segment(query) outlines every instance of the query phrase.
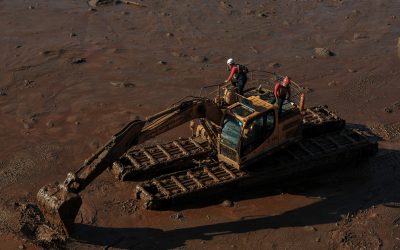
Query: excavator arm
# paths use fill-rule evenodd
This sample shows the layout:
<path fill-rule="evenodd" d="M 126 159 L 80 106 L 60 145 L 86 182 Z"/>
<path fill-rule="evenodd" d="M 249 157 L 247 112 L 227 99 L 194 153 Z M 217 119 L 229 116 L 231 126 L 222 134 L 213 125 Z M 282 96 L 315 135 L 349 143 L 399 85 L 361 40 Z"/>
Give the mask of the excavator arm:
<path fill-rule="evenodd" d="M 75 173 L 69 173 L 62 184 L 55 183 L 44 186 L 40 189 L 37 195 L 38 204 L 47 221 L 54 230 L 67 237 L 71 234 L 74 221 L 82 203 L 79 193 L 114 162 L 120 158 L 128 149 L 134 145 L 142 143 L 161 134 L 187 122 L 198 118 L 202 120 L 219 124 L 221 120 L 222 114 L 221 108 L 214 101 L 204 98 L 194 98 L 191 100 L 182 102 L 166 110 L 145 119 L 145 121 L 137 120 L 130 122 L 108 142 L 87 160 L 84 163 Z"/>

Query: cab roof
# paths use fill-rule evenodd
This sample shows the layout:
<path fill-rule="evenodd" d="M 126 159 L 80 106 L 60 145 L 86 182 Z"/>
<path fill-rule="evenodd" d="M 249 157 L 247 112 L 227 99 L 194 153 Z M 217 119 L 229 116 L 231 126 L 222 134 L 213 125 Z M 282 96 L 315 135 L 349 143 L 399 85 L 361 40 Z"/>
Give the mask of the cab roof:
<path fill-rule="evenodd" d="M 249 118 L 247 117 L 253 116 L 271 109 L 273 109 L 273 105 L 267 101 L 263 100 L 258 96 L 252 96 L 248 97 L 239 97 L 239 101 L 229 107 L 229 110 L 236 116 L 240 119 Z"/>

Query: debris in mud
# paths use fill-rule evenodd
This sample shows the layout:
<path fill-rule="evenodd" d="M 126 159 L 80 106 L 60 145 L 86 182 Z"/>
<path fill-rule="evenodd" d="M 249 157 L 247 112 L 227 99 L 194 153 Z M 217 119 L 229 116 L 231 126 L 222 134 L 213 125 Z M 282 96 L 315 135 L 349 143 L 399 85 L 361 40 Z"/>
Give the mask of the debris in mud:
<path fill-rule="evenodd" d="M 347 68 L 347 71 L 350 73 L 355 73 L 358 71 L 356 70 L 351 68 Z"/>
<path fill-rule="evenodd" d="M 46 124 L 46 126 L 52 128 L 50 127 L 54 127 L 54 123 L 52 121 L 48 121 Z"/>
<path fill-rule="evenodd" d="M 227 207 L 233 207 L 233 205 L 234 205 L 232 201 L 228 200 L 224 200 L 221 204 L 222 206 Z"/>
<path fill-rule="evenodd" d="M 182 221 L 184 218 L 184 216 L 182 212 L 179 212 L 173 215 L 171 215 L 171 219 L 172 218 L 176 220 Z"/>
<path fill-rule="evenodd" d="M 171 55 L 175 57 L 186 57 L 188 56 L 184 53 L 180 52 L 172 52 Z"/>
<path fill-rule="evenodd" d="M 110 81 L 110 85 L 115 86 L 113 87 L 127 88 L 131 88 L 135 87 L 135 84 L 134 83 L 126 82 L 114 81 Z"/>
<path fill-rule="evenodd" d="M 310 231 L 314 232 L 318 230 L 314 227 L 312 226 L 304 226 L 304 228 L 306 231 Z"/>
<path fill-rule="evenodd" d="M 24 87 L 27 88 L 31 88 L 35 86 L 35 85 L 33 80 L 24 80 Z"/>
<path fill-rule="evenodd" d="M 306 93 L 310 93 L 315 91 L 311 88 L 307 87 L 303 86 L 305 87 L 301 87 L 302 92 L 306 94 Z"/>
<path fill-rule="evenodd" d="M 315 48 L 314 51 L 315 56 L 319 58 L 326 58 L 336 55 L 333 52 L 326 48 Z"/>
<path fill-rule="evenodd" d="M 21 215 L 19 220 L 21 225 L 20 230 L 19 230 L 21 234 L 29 239 L 34 239 L 36 232 L 37 229 L 39 225 L 44 223 L 44 218 L 39 209 L 36 205 L 32 204 L 22 204 L 16 203 L 16 207 L 21 210 L 20 211 Z"/>
<path fill-rule="evenodd" d="M 197 55 L 193 55 L 192 57 L 191 55 L 191 60 L 194 62 L 200 63 L 201 62 L 207 62 L 208 60 L 208 58 L 204 56 Z"/>
<path fill-rule="evenodd" d="M 223 0 L 219 1 L 219 7 L 220 11 L 224 12 L 225 14 L 230 15 L 232 14 L 232 10 L 233 6 L 231 4 L 229 0 Z"/>
<path fill-rule="evenodd" d="M 24 122 L 23 125 L 24 128 L 27 129 L 31 129 L 32 128 L 32 124 Z"/>
<path fill-rule="evenodd" d="M 272 62 L 271 64 L 270 62 L 268 66 L 271 68 L 279 68 L 281 66 L 280 63 L 276 62 Z"/>
<path fill-rule="evenodd" d="M 39 209 L 36 204 L 22 204 L 16 203 L 16 208 L 19 210 L 20 214 L 19 222 L 20 226 L 19 233 L 25 238 L 31 241 L 35 244 L 48 249 L 61 248 L 64 244 L 66 239 L 61 235 L 57 233 L 47 225 L 46 226 L 45 220 L 43 215 Z"/>
<path fill-rule="evenodd" d="M 138 208 L 136 204 L 134 199 L 130 199 L 125 201 L 124 201 L 120 203 L 122 211 L 125 213 L 130 214 L 132 214 L 136 212 Z"/>
<path fill-rule="evenodd" d="M 396 102 L 391 105 L 384 108 L 384 111 L 388 113 L 394 113 L 392 112 L 400 110 L 400 101 L 398 101 Z"/>
<path fill-rule="evenodd" d="M 338 82 L 336 81 L 330 81 L 328 84 L 329 88 L 330 87 L 336 86 Z"/>
<path fill-rule="evenodd" d="M 247 9 L 245 12 L 245 14 L 249 15 L 253 15 L 257 12 L 255 10 L 251 9 Z"/>
<path fill-rule="evenodd" d="M 368 38 L 368 36 L 362 33 L 354 33 L 353 38 L 355 40 L 364 39 Z"/>
<path fill-rule="evenodd" d="M 104 5 L 116 3 L 120 3 L 120 1 L 116 0 L 89 0 L 88 3 L 90 6 L 95 7 L 100 5 Z"/>
<path fill-rule="evenodd" d="M 384 110 L 386 113 L 393 113 L 393 109 L 390 107 L 385 107 Z"/>
<path fill-rule="evenodd" d="M 256 54 L 259 54 L 259 51 L 253 46 L 248 47 Z"/>
<path fill-rule="evenodd" d="M 398 51 L 398 56 L 400 60 L 400 38 L 399 36 L 397 45 Z"/>
<path fill-rule="evenodd" d="M 2 91 L 0 91 L 0 96 L 6 96 L 8 94 L 6 92 Z"/>
<path fill-rule="evenodd" d="M 78 64 L 85 63 L 86 62 L 86 58 L 74 58 L 72 59 L 71 60 L 71 64 Z"/>
<path fill-rule="evenodd" d="M 131 5 L 139 7 L 147 7 L 147 6 L 142 4 L 138 2 L 127 0 L 122 0 L 120 1 L 128 5 Z"/>

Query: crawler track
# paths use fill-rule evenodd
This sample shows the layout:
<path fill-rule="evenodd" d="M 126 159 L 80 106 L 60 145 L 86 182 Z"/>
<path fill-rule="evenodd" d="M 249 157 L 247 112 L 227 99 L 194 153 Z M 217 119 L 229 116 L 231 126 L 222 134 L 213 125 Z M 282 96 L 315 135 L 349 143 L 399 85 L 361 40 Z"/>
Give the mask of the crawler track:
<path fill-rule="evenodd" d="M 187 138 L 174 141 L 141 148 L 137 147 L 132 148 L 113 164 L 112 171 L 118 180 L 125 181 L 135 179 L 137 180 L 146 179 L 176 171 L 187 169 L 193 166 L 192 160 L 200 159 L 215 153 L 206 140 L 199 138 Z M 329 110 L 325 107 L 321 106 L 317 106 L 304 110 L 303 126 L 304 136 L 307 137 L 317 136 L 326 133 L 342 129 L 345 125 L 345 121 Z"/>
<path fill-rule="evenodd" d="M 344 128 L 345 124 L 345 120 L 339 117 L 334 113 L 324 106 L 318 106 L 312 107 L 307 109 L 302 112 L 304 112 L 303 117 L 303 136 L 308 137 L 317 136 L 326 133 L 338 130 Z"/>
<path fill-rule="evenodd" d="M 112 170 L 117 179 L 124 181 L 131 179 L 150 178 L 154 176 L 163 174 L 181 169 L 193 160 L 212 154 L 212 150 L 207 141 L 200 138 L 185 138 L 169 142 L 145 147 L 136 147 L 132 148 L 117 161 L 113 163 Z"/>
<path fill-rule="evenodd" d="M 374 154 L 377 150 L 377 143 L 370 141 L 369 137 L 360 131 L 346 129 L 341 131 L 328 134 L 317 137 L 306 139 L 290 146 L 283 152 L 279 152 L 273 155 L 268 158 L 268 164 L 255 164 L 244 169 L 239 170 L 221 163 L 215 162 L 206 162 L 199 166 L 183 171 L 161 176 L 137 185 L 136 192 L 136 196 L 144 201 L 145 207 L 149 209 L 157 209 L 180 200 L 202 195 L 211 191 L 214 195 L 222 193 L 234 185 L 248 185 L 261 182 L 265 183 L 275 181 L 279 178 L 292 175 L 305 173 L 310 171 L 317 172 L 325 169 L 333 165 L 339 166 L 343 161 L 352 161 L 365 158 L 365 156 Z"/>

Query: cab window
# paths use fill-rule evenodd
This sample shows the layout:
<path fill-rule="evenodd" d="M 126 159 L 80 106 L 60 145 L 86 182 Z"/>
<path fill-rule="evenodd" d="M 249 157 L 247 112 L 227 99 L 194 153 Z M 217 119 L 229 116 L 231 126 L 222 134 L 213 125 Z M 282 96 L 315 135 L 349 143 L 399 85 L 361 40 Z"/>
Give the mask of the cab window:
<path fill-rule="evenodd" d="M 228 115 L 224 118 L 224 122 L 221 135 L 221 143 L 233 149 L 237 149 L 239 144 L 240 139 L 240 135 L 242 126 L 242 122 L 241 122 L 235 118 L 229 115 Z"/>
<path fill-rule="evenodd" d="M 275 126 L 275 114 L 274 110 L 271 110 L 266 113 L 260 116 L 255 118 L 251 121 L 247 123 L 243 133 L 243 140 L 241 154 L 242 156 L 247 154 L 259 146 L 273 133 Z"/>

